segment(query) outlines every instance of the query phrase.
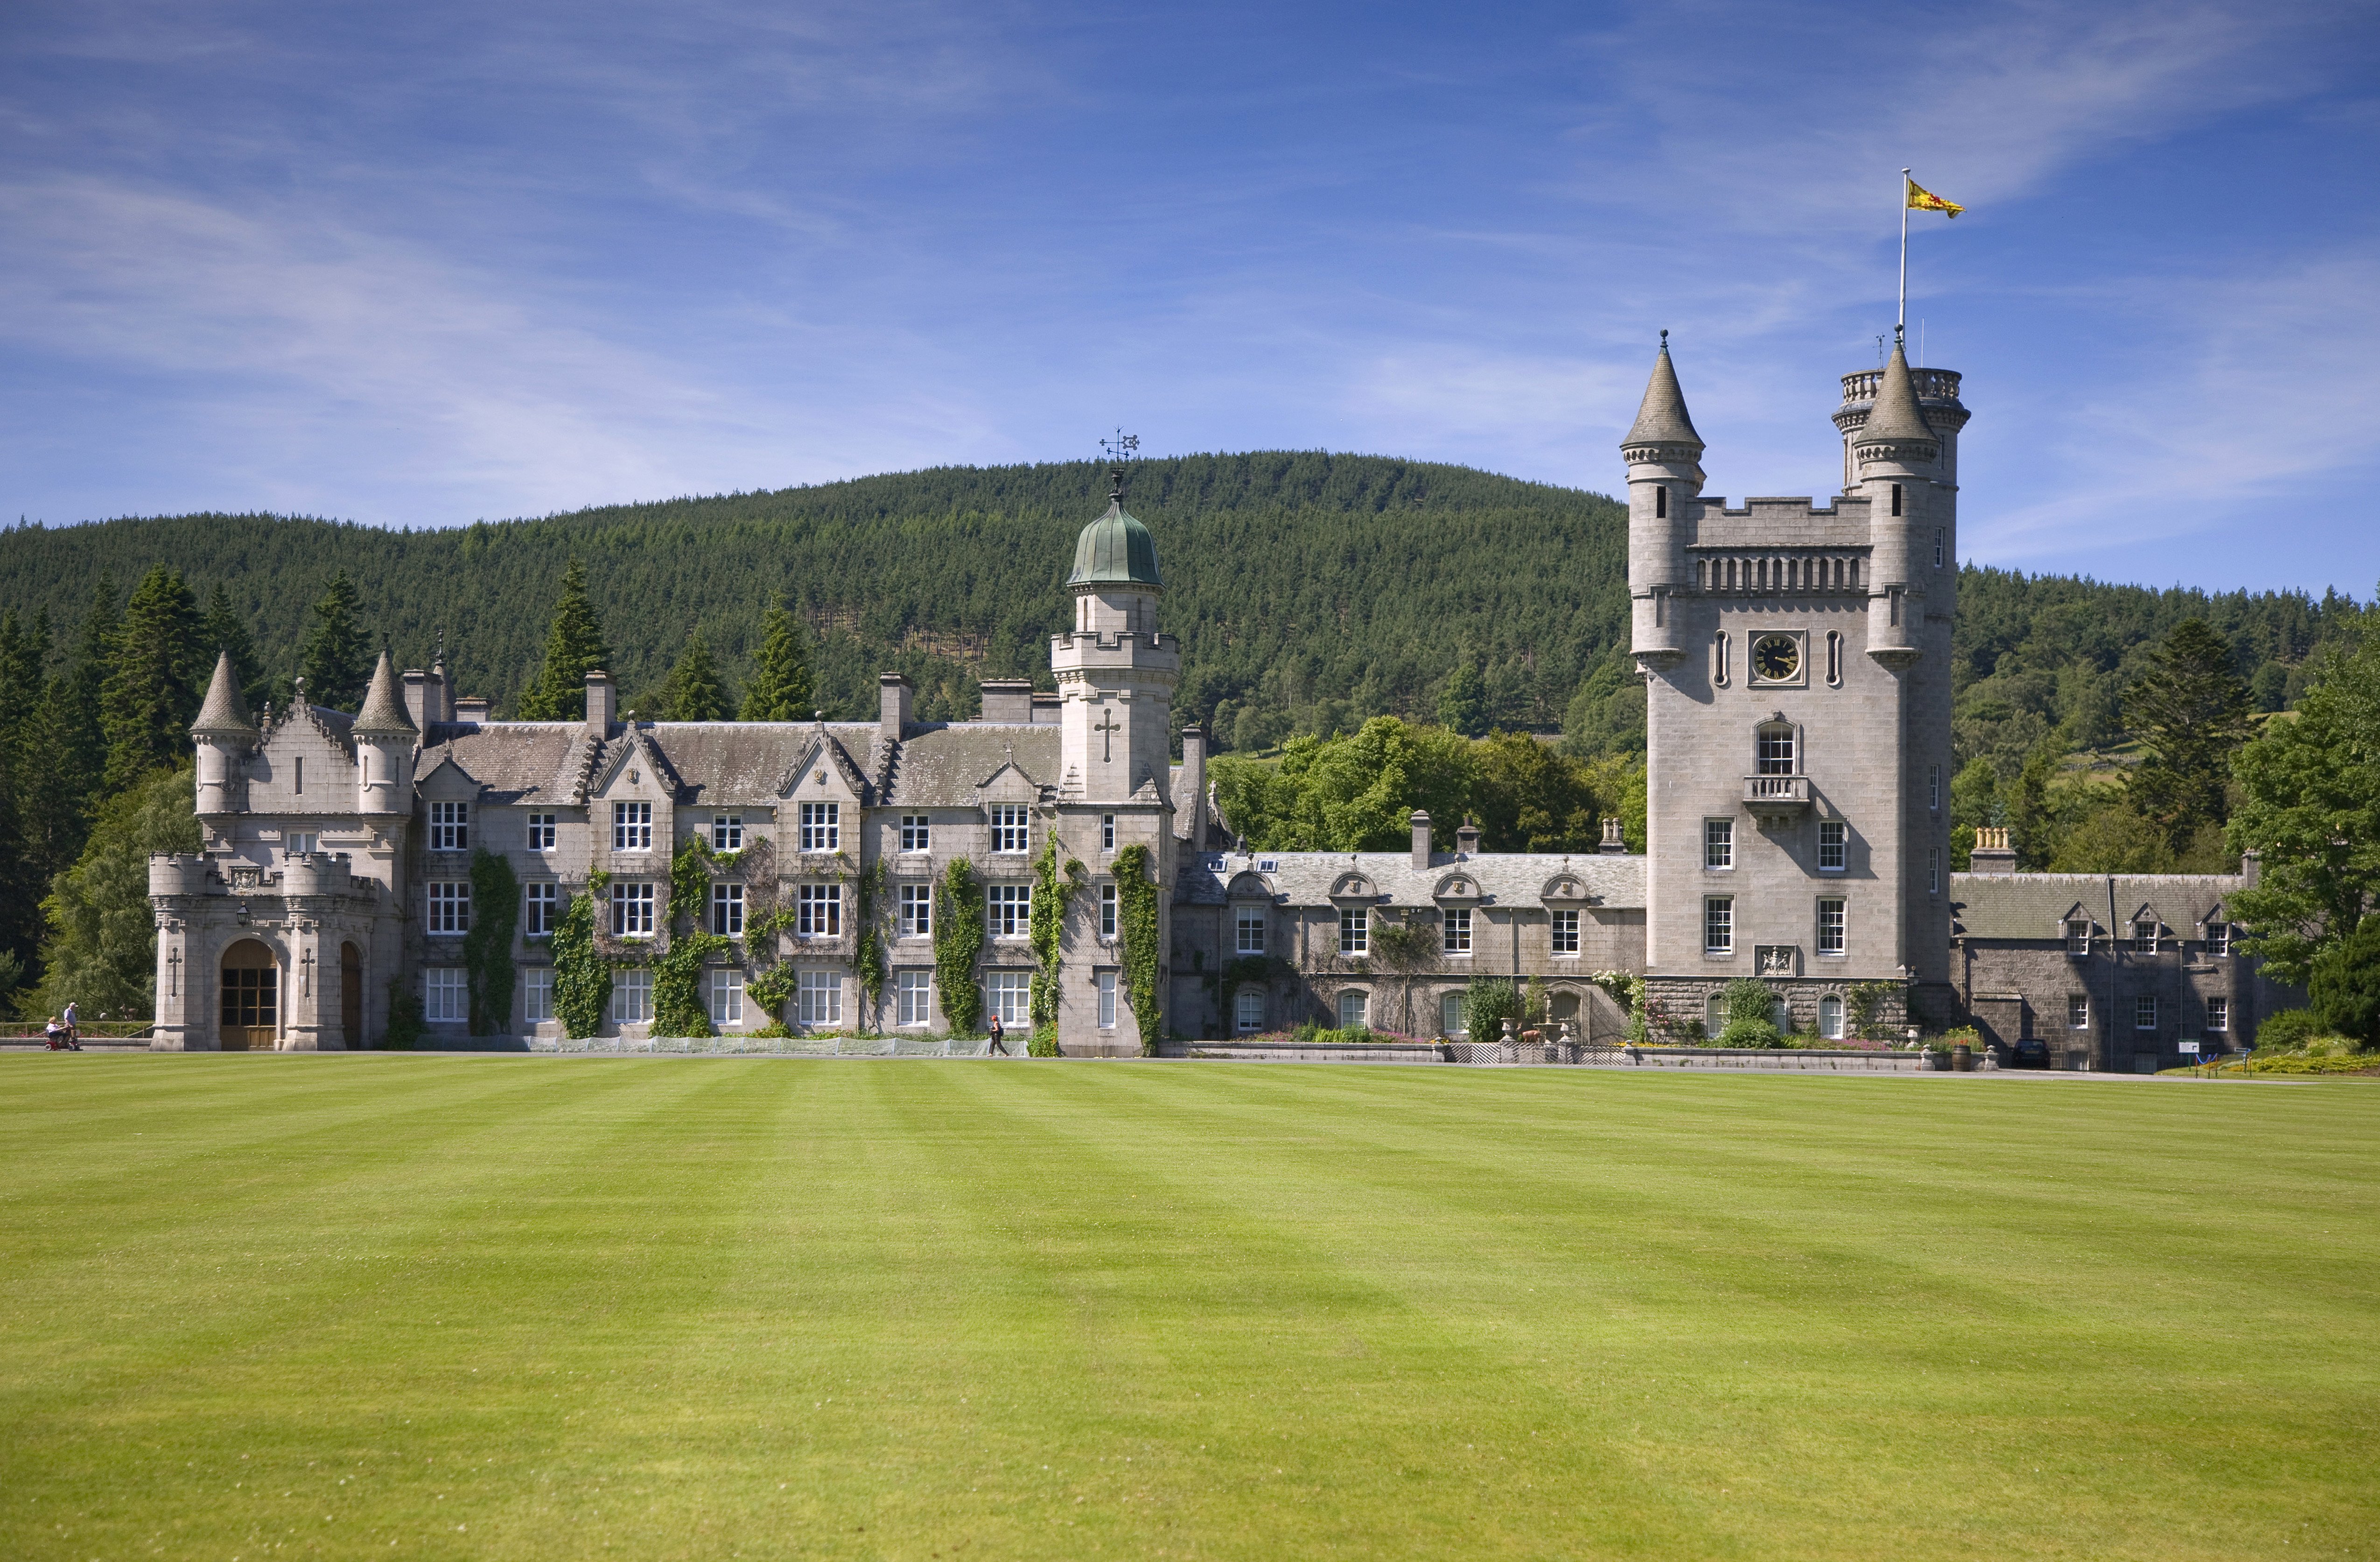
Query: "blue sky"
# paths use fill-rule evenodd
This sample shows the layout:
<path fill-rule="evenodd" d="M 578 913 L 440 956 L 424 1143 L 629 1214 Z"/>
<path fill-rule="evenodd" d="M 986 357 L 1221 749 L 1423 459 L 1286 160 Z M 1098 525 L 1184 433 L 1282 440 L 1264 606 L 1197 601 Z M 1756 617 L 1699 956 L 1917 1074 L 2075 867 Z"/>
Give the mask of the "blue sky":
<path fill-rule="evenodd" d="M 2379 575 L 2380 18 L 2368 4 L 1318 6 L 548 4 L 370 6 L 15 1 L 0 20 L 0 512 L 58 523 L 129 514 L 264 509 L 420 527 L 945 464 L 1086 457 L 1113 424 L 1139 430 L 1150 453 L 1314 446 L 1444 460 L 1609 492 L 1658 329 L 1670 328 L 1716 493 L 1828 493 L 1836 487 L 1835 376 L 1870 364 L 1891 321 L 1898 168 L 1971 208 L 1958 222 L 1913 217 L 1911 343 L 1968 378 L 1961 526 L 1971 559 L 2150 583 L 2372 590 Z"/>

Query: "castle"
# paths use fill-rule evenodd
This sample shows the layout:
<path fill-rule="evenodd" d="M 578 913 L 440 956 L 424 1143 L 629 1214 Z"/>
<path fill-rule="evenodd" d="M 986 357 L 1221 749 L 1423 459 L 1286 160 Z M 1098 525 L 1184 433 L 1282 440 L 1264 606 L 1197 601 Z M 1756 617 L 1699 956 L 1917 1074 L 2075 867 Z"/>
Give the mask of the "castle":
<path fill-rule="evenodd" d="M 252 716 L 225 660 L 193 725 L 202 852 L 152 859 L 160 1050 L 370 1047 L 415 999 L 433 1038 L 471 1030 L 470 930 L 511 920 L 516 982 L 509 1013 L 481 1014 L 480 1029 L 518 1038 L 558 1037 L 554 933 L 573 898 L 599 886 L 594 931 L 614 971 L 603 1033 L 636 1038 L 654 1024 L 654 966 L 677 920 L 717 939 L 699 981 L 714 1028 L 935 1035 L 946 1030 L 951 866 L 965 859 L 982 923 L 967 998 L 1020 1035 L 1031 1026 L 1037 975 L 1063 1054 L 1126 1057 L 1145 1050 L 1135 999 L 1194 1038 L 1325 1024 L 1454 1035 L 1474 980 L 1536 978 L 1580 1035 L 1616 1038 L 1629 1023 L 1597 974 L 1641 975 L 1649 1015 L 1672 1033 L 1718 1021 L 1720 990 L 1747 975 L 1769 985 L 1782 1026 L 1841 1037 L 1850 1029 L 1976 1023 L 1989 1037 L 2078 1068 L 2170 1067 L 2186 1041 L 2228 1043 L 2288 999 L 2233 950 L 2223 899 L 2248 878 L 2018 875 L 2003 837 L 1985 831 L 1967 875 L 1949 872 L 1949 798 L 1960 375 L 1890 361 L 1842 378 L 1843 491 L 1832 500 L 1706 498 L 1702 452 L 1664 335 L 1639 415 L 1625 438 L 1633 655 L 1649 691 L 1647 852 L 1629 854 L 1610 819 L 1601 852 L 1579 856 L 1480 853 L 1476 831 L 1415 815 L 1409 852 L 1247 852 L 1212 805 L 1197 726 L 1171 757 L 1179 646 L 1160 625 L 1163 582 L 1151 536 L 1116 494 L 1079 537 L 1069 582 L 1074 621 L 1050 643 L 1056 693 L 988 681 L 978 720 L 917 722 L 905 679 L 885 675 L 875 722 L 654 722 L 619 719 L 608 673 L 589 672 L 582 722 L 504 721 L 453 691 L 443 665 L 398 673 L 384 654 L 356 717 L 305 702 Z M 474 904 L 474 854 L 501 857 L 520 891 L 517 906 Z M 708 846 L 701 904 L 673 904 L 673 858 L 689 840 Z M 1034 906 L 1066 864 L 1055 945 L 1035 950 Z"/>

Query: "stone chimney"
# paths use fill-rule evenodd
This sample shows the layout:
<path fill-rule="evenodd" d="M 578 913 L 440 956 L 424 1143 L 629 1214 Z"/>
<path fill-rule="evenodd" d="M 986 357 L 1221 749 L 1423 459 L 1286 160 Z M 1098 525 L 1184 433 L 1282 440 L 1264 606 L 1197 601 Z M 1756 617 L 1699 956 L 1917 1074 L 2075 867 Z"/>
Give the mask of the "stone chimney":
<path fill-rule="evenodd" d="M 1174 826 L 1177 836 L 1185 841 L 1192 851 L 1203 850 L 1205 842 L 1203 800 L 1206 793 L 1206 734 L 1202 727 L 1193 722 L 1182 730 L 1182 753 L 1181 783 L 1174 800 L 1176 811 Z"/>
<path fill-rule="evenodd" d="M 2242 852 L 2240 871 L 2243 888 L 2253 889 L 2260 885 L 2262 873 L 2261 852 L 2254 850 Z"/>
<path fill-rule="evenodd" d="M 609 728 L 614 719 L 615 689 L 607 671 L 591 670 L 585 674 L 586 702 L 586 729 L 599 742 L 608 739 Z"/>
<path fill-rule="evenodd" d="M 880 737 L 888 743 L 901 741 L 911 720 L 913 687 L 906 676 L 896 672 L 886 672 L 880 675 Z"/>
<path fill-rule="evenodd" d="M 455 720 L 466 723 L 485 723 L 489 719 L 492 701 L 489 696 L 458 696 L 454 700 Z"/>
<path fill-rule="evenodd" d="M 1415 871 L 1427 871 L 1431 866 L 1432 837 L 1430 817 L 1426 811 L 1416 809 L 1409 817 L 1411 830 L 1411 861 Z"/>
<path fill-rule="evenodd" d="M 1456 834 L 1458 854 L 1467 858 L 1478 855 L 1481 832 L 1475 820 L 1467 817 L 1458 829 Z"/>
<path fill-rule="evenodd" d="M 433 720 L 428 673 L 422 670 L 407 669 L 402 674 L 405 709 L 417 733 L 423 730 Z"/>
<path fill-rule="evenodd" d="M 1607 815 L 1602 821 L 1602 837 L 1598 850 L 1604 854 L 1624 854 L 1627 850 L 1623 822 L 1617 815 Z"/>
<path fill-rule="evenodd" d="M 1029 680 L 998 680 L 982 682 L 979 685 L 981 700 L 980 720 L 990 723 L 1030 723 L 1032 689 Z"/>
<path fill-rule="evenodd" d="M 1063 696 L 1056 692 L 1037 692 L 1030 696 L 1030 721 L 1034 724 L 1059 724 L 1062 718 Z"/>
<path fill-rule="evenodd" d="M 1978 826 L 1971 856 L 1971 872 L 1979 875 L 2010 875 L 2016 872 L 2016 854 L 2009 842 L 2009 829 L 2005 827 Z"/>

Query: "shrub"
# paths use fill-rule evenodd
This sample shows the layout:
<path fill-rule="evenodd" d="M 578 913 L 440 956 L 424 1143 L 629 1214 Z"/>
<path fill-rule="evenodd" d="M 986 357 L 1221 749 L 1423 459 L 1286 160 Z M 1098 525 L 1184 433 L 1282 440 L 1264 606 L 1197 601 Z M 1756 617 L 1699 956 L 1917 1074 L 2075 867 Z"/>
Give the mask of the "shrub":
<path fill-rule="evenodd" d="M 1730 1019 L 1715 1044 L 1718 1047 L 1735 1048 L 1779 1048 L 1786 1046 L 1782 1035 L 1769 1019 Z"/>
<path fill-rule="evenodd" d="M 1026 1054 L 1038 1058 L 1052 1058 L 1061 1056 L 1056 1027 L 1055 1022 L 1034 1027 L 1026 1041 Z"/>
<path fill-rule="evenodd" d="M 1722 1034 L 1742 1023 L 1757 1023 L 1768 1025 L 1774 1031 L 1774 1013 L 1778 1001 L 1775 994 L 1763 983 L 1755 979 L 1741 978 L 1729 983 L 1721 994 L 1725 1020 Z M 1719 1045 L 1730 1045 L 1723 1040 Z"/>
<path fill-rule="evenodd" d="M 1475 1041 L 1500 1039 L 1503 1020 L 1509 1018 L 1518 1022 L 1522 1013 L 1521 996 L 1511 981 L 1498 979 L 1474 982 L 1467 990 L 1465 1007 L 1465 1025 L 1469 1037 Z"/>
<path fill-rule="evenodd" d="M 791 1039 L 794 1033 L 780 1020 L 772 1018 L 769 1023 L 746 1034 L 752 1038 L 762 1039 Z"/>
<path fill-rule="evenodd" d="M 389 984 L 388 1019 L 381 1045 L 383 1049 L 408 1050 L 416 1048 L 426 1036 L 423 1005 L 419 994 L 400 978 Z"/>
<path fill-rule="evenodd" d="M 2351 1038 L 2368 1048 L 2380 1041 L 2380 914 L 2366 914 L 2354 932 L 2313 961 L 2307 987 L 2311 1012 L 2325 1030 Z"/>
<path fill-rule="evenodd" d="M 2255 1035 L 2255 1050 L 2261 1054 L 2274 1054 L 2301 1050 L 2305 1042 L 2322 1034 L 2324 1027 L 2311 1011 L 2302 1009 L 2283 1010 L 2268 1017 L 2260 1024 Z"/>

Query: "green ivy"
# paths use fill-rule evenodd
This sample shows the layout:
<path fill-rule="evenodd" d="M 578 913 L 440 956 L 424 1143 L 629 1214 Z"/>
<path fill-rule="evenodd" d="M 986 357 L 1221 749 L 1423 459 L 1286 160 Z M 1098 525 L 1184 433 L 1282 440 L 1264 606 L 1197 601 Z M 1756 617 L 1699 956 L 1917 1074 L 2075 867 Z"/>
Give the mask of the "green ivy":
<path fill-rule="evenodd" d="M 1045 836 L 1045 848 L 1036 867 L 1036 881 L 1029 911 L 1030 945 L 1037 963 L 1029 986 L 1028 1012 L 1036 1047 L 1045 1027 L 1054 1033 L 1060 1007 L 1060 969 L 1065 914 L 1075 886 L 1072 875 L 1082 872 L 1080 862 L 1070 861 L 1068 874 L 1060 872 L 1055 831 Z"/>
<path fill-rule="evenodd" d="M 1853 1034 L 1862 1039 L 1874 1039 L 1883 1031 L 1880 1018 L 1887 1001 L 1896 992 L 1896 984 L 1884 981 L 1870 981 L 1853 984 L 1848 990 L 1847 996 Z"/>
<path fill-rule="evenodd" d="M 402 978 L 389 983 L 388 1019 L 381 1045 L 385 1049 L 408 1050 L 416 1048 L 427 1034 L 421 997 Z"/>
<path fill-rule="evenodd" d="M 468 998 L 469 1031 L 474 1036 L 510 1033 L 516 976 L 513 950 L 518 917 L 520 886 L 507 860 L 480 847 L 474 851 L 470 871 L 473 914 L 462 944 Z"/>
<path fill-rule="evenodd" d="M 934 941 L 937 971 L 937 987 L 950 1035 L 966 1036 L 979 1033 L 984 1003 L 975 977 L 986 934 L 986 911 L 978 880 L 968 860 L 963 857 L 951 861 L 936 896 Z"/>
<path fill-rule="evenodd" d="M 610 874 L 599 871 L 590 874 L 585 891 L 571 897 L 564 909 L 552 940 L 554 967 L 554 1005 L 568 1037 L 584 1040 L 599 1033 L 613 988 L 610 965 L 595 946 L 596 903 L 608 888 Z"/>
<path fill-rule="evenodd" d="M 653 972 L 653 1035 L 674 1037 L 706 1037 L 714 1035 L 702 990 L 702 975 L 707 962 L 715 954 L 733 950 L 733 940 L 698 929 L 672 935 L 668 949 L 649 961 Z"/>
<path fill-rule="evenodd" d="M 679 846 L 673 858 L 670 878 L 670 903 L 665 913 L 673 926 L 679 917 L 687 918 L 691 930 L 700 931 L 709 899 L 713 855 L 708 842 L 699 835 L 691 836 Z"/>
<path fill-rule="evenodd" d="M 860 1035 L 872 1035 L 888 974 L 885 931 L 880 924 L 880 906 L 887 873 L 885 863 L 880 859 L 854 878 L 855 896 L 855 972 L 862 991 Z"/>
<path fill-rule="evenodd" d="M 1134 843 L 1116 854 L 1113 868 L 1118 887 L 1123 971 L 1128 1000 L 1139 1030 L 1144 1056 L 1154 1056 L 1161 1032 L 1162 1013 L 1158 984 L 1160 952 L 1159 892 L 1151 876 L 1152 857 L 1146 844 Z"/>

